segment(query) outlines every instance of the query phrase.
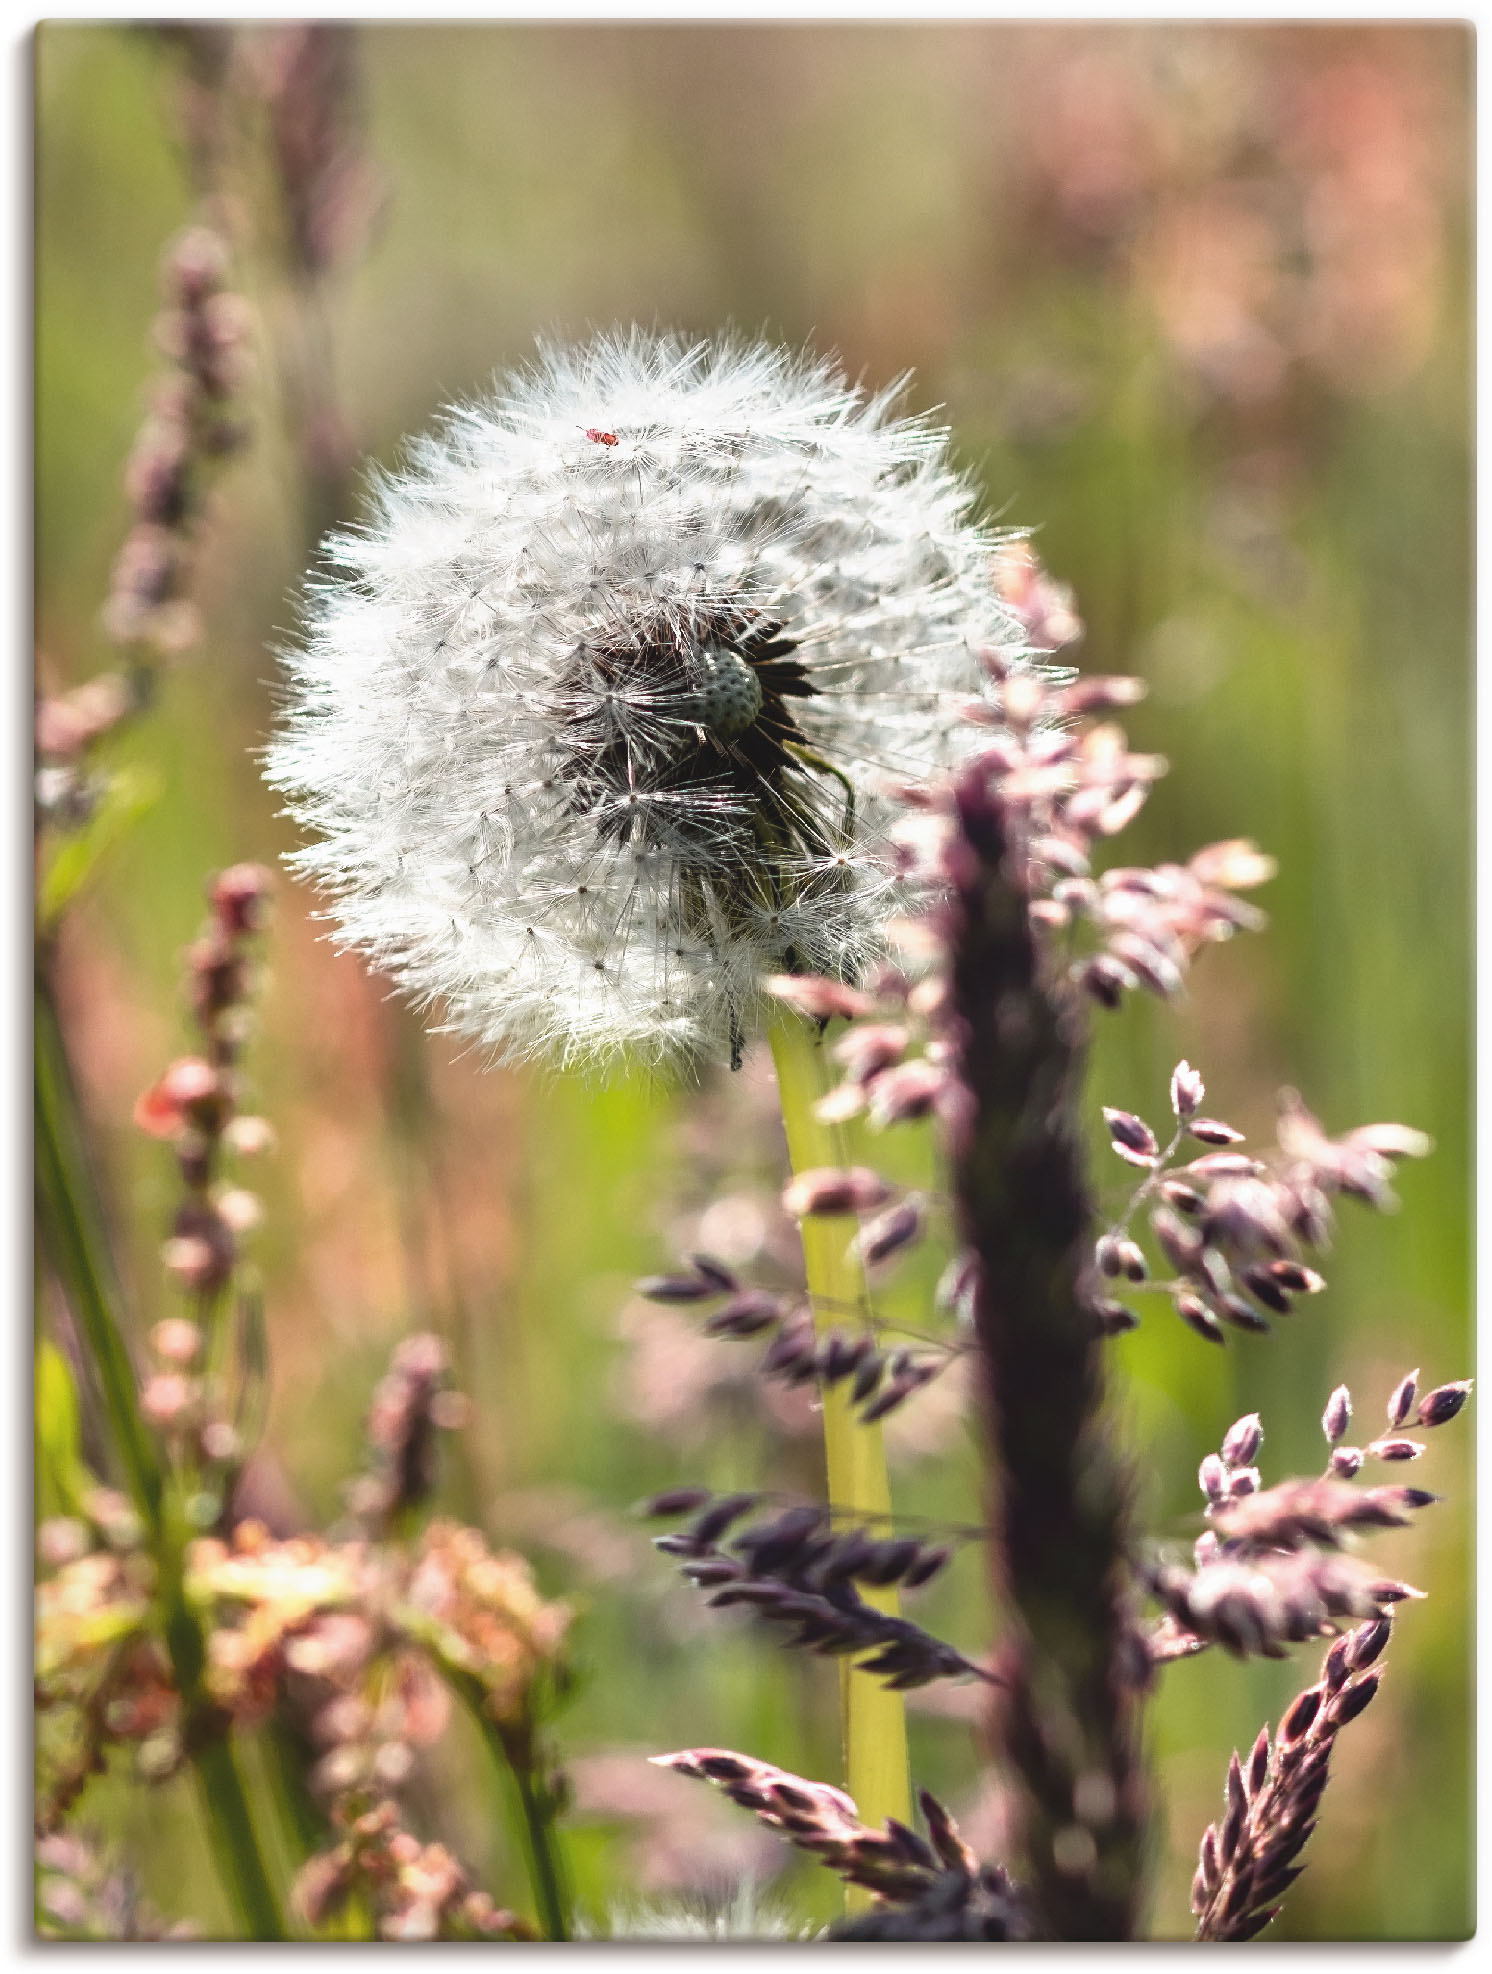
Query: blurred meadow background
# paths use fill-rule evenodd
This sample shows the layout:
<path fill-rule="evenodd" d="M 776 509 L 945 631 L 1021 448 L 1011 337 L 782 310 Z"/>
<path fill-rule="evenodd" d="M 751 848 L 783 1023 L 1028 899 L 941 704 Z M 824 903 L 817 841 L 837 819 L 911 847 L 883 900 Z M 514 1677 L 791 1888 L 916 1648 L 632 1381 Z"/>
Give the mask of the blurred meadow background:
<path fill-rule="evenodd" d="M 1346 1381 L 1365 1420 L 1412 1364 L 1428 1384 L 1470 1375 L 1470 31 L 1461 26 L 984 26 L 396 26 L 324 31 L 323 90 L 300 133 L 330 189 L 314 241 L 271 203 L 272 81 L 294 28 L 242 32 L 245 110 L 232 129 L 233 285 L 250 306 L 249 438 L 217 477 L 193 591 L 201 633 L 112 746 L 155 795 L 66 920 L 60 989 L 134 1303 L 144 1322 L 172 1312 L 158 1257 L 176 1190 L 169 1154 L 130 1125 L 134 1099 L 189 1042 L 178 977 L 210 870 L 293 847 L 255 765 L 273 716 L 275 659 L 316 534 L 355 512 L 358 466 L 551 336 L 634 320 L 708 333 L 727 323 L 832 351 L 873 386 L 912 368 L 911 405 L 941 409 L 1000 520 L 1027 527 L 1089 627 L 1079 663 L 1149 681 L 1128 731 L 1173 764 L 1123 854 L 1146 862 L 1223 836 L 1254 836 L 1280 860 L 1267 931 L 1208 954 L 1179 1009 L 1133 1001 L 1095 1024 L 1090 1099 L 1159 1116 L 1178 1056 L 1203 1068 L 1211 1111 L 1269 1139 L 1276 1088 L 1296 1084 L 1330 1130 L 1396 1117 L 1433 1133 L 1435 1156 L 1404 1171 L 1397 1219 L 1345 1208 L 1328 1291 L 1269 1336 L 1212 1351 L 1157 1307 L 1114 1350 L 1153 1528 L 1179 1535 L 1197 1512 L 1196 1465 L 1240 1412 L 1263 1412 L 1265 1478 L 1318 1469 L 1323 1399 Z M 252 1248 L 268 1314 L 273 1388 L 263 1446 L 244 1481 L 253 1511 L 286 1532 L 335 1517 L 373 1388 L 401 1334 L 434 1327 L 450 1341 L 473 1423 L 448 1442 L 441 1501 L 532 1557 L 544 1590 L 574 1602 L 578 1688 L 554 1729 L 570 1778 L 578 1903 L 594 1911 L 754 1873 L 827 1919 L 835 1886 L 642 1755 L 709 1742 L 832 1778 L 833 1677 L 701 1612 L 627 1510 L 669 1483 L 816 1485 L 812 1417 L 755 1399 L 743 1352 L 630 1291 L 692 1243 L 747 1262 L 785 1238 L 772 1204 L 784 1170 L 764 1061 L 685 1090 L 494 1072 L 420 1025 L 321 939 L 310 895 L 281 879 L 247 1078 L 279 1146 L 255 1175 L 265 1211 Z M 55 692 L 118 662 L 100 614 L 131 515 L 121 479 L 153 373 L 160 254 L 197 211 L 192 45 L 146 27 L 47 25 L 37 35 L 36 600 L 39 684 Z M 1343 1742 L 1320 1829 L 1276 1937 L 1457 1938 L 1471 1929 L 1471 1434 L 1438 1434 L 1420 1475 L 1446 1502 L 1373 1553 L 1432 1596 L 1403 1614 L 1381 1702 Z M 1243 1666 L 1213 1653 L 1168 1671 L 1150 1719 L 1162 1803 L 1152 1929 L 1183 1938 L 1197 1836 L 1219 1807 L 1225 1761 L 1302 1685 L 1300 1664 Z M 92 1801 L 161 1911 L 215 1924 L 217 1893 L 184 1778 L 146 1801 L 111 1775 Z M 978 1496 L 969 1426 L 938 1385 L 893 1434 L 899 1506 L 968 1520 Z M 501 1897 L 522 1894 L 469 1744 L 449 1735 L 407 1797 Z M 972 1705 L 943 1687 L 911 1712 L 914 1772 L 994 1847 Z M 992 1633 L 977 1557 L 965 1557 L 925 1607 L 929 1626 L 976 1652 Z M 927 1297 L 941 1258 L 929 1254 L 895 1278 L 899 1308 Z M 877 1149 L 913 1170 L 926 1154 L 906 1132 Z M 1097 1177 L 1122 1198 L 1122 1170 L 1099 1149 Z"/>

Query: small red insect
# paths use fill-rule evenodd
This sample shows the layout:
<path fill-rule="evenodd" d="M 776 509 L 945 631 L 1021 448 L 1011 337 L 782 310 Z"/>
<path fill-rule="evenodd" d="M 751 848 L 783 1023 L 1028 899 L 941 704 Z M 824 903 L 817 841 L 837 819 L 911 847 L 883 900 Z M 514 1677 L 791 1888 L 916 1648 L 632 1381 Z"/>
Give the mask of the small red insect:
<path fill-rule="evenodd" d="M 619 442 L 618 437 L 615 432 L 601 430 L 597 428 L 587 428 L 585 435 L 588 440 L 607 446 L 616 446 Z"/>

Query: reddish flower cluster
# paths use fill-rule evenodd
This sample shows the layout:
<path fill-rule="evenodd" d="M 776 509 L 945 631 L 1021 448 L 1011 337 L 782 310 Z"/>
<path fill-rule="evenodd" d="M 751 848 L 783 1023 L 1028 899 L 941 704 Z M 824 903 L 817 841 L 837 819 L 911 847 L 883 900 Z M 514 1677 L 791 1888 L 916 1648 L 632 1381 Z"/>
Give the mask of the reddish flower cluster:
<path fill-rule="evenodd" d="M 135 1103 L 135 1122 L 143 1131 L 173 1143 L 185 1190 L 163 1252 L 166 1266 L 183 1287 L 197 1296 L 204 1316 L 232 1276 L 240 1236 L 258 1221 L 258 1198 L 242 1188 L 220 1184 L 219 1172 L 224 1152 L 251 1154 L 265 1149 L 272 1136 L 262 1118 L 238 1115 L 236 1065 L 247 1030 L 248 1004 L 252 988 L 249 943 L 259 924 L 272 879 L 260 866 L 237 865 L 219 874 L 208 889 L 212 912 L 207 928 L 187 954 L 188 1002 L 202 1040 L 203 1054 L 178 1058 Z"/>
<path fill-rule="evenodd" d="M 339 1807 L 334 1818 L 346 1834 L 331 1848 L 310 1858 L 298 1874 L 293 1894 L 301 1914 L 312 1928 L 322 1928 L 354 1895 L 361 1895 L 373 1909 L 379 1937 L 387 1941 L 534 1939 L 533 1928 L 512 1913 L 498 1908 L 487 1893 L 472 1886 L 469 1876 L 443 1844 L 424 1844 L 402 1824 L 396 1803 L 384 1799 L 367 1808 Z"/>

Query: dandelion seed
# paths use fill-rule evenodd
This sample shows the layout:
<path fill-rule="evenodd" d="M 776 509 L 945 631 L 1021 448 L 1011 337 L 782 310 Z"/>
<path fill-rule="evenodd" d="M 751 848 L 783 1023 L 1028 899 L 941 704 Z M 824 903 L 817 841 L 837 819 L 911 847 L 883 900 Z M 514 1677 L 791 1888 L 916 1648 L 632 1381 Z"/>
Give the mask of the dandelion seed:
<path fill-rule="evenodd" d="M 948 465 L 942 431 L 893 411 L 896 392 L 864 397 L 831 364 L 747 343 L 690 344 L 633 330 L 572 350 L 547 348 L 496 397 L 456 409 L 376 486 L 367 524 L 329 540 L 300 648 L 285 654 L 292 683 L 267 773 L 314 840 L 292 860 L 329 895 L 342 942 L 365 952 L 423 1005 L 443 1004 L 448 1025 L 505 1058 L 605 1061 L 630 1052 L 654 1063 L 732 1054 L 760 1010 L 763 975 L 816 973 L 853 986 L 877 953 L 897 882 L 884 849 L 889 778 L 922 781 L 976 743 L 975 731 L 952 716 L 978 691 L 995 692 L 985 661 L 997 655 L 1007 691 L 1029 655 L 1021 622 L 990 580 L 996 534 L 975 524 L 971 489 Z"/>

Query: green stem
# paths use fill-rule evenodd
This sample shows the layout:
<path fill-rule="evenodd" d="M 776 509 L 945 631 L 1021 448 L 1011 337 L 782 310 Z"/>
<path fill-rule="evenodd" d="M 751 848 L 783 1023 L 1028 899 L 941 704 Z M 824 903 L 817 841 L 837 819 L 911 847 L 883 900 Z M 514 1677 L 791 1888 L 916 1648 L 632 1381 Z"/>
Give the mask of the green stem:
<path fill-rule="evenodd" d="M 904 1702 L 875 1678 L 841 1660 L 841 1702 L 846 1786 L 866 1824 L 877 1825 L 889 1815 L 907 1823 L 911 1818 Z M 790 1157 L 794 1172 L 849 1163 L 842 1130 L 815 1117 L 813 1106 L 826 1094 L 833 1080 L 820 1037 L 804 1018 L 785 1009 L 773 1015 L 769 1030 Z M 885 1517 L 892 1507 L 881 1424 L 863 1425 L 856 1417 L 845 1386 L 821 1390 L 829 1502 L 836 1513 Z M 807 1281 L 817 1329 L 826 1333 L 848 1308 L 869 1314 L 869 1297 L 862 1266 L 849 1250 L 849 1234 L 844 1219 L 810 1216 L 800 1226 Z M 880 1610 L 898 1610 L 896 1591 L 867 1589 L 861 1593 Z"/>
<path fill-rule="evenodd" d="M 514 1757 L 504 1742 L 509 1768 L 519 1798 L 530 1878 L 543 1930 L 548 1940 L 562 1942 L 570 1938 L 568 1900 L 560 1853 L 555 1842 L 550 1794 L 541 1777 L 536 1779 L 533 1769 Z"/>
<path fill-rule="evenodd" d="M 554 1800 L 534 1762 L 534 1731 L 530 1720 L 506 1730 L 488 1712 L 486 1692 L 479 1680 L 464 1668 L 444 1659 L 440 1665 L 448 1683 L 469 1710 L 495 1766 L 511 1785 L 520 1812 L 518 1819 L 531 1889 L 544 1938 L 552 1942 L 567 1942 L 571 1936 L 568 1881 L 554 1823 Z"/>
<path fill-rule="evenodd" d="M 220 1877 L 233 1902 L 244 1938 L 252 1942 L 282 1942 L 288 1939 L 264 1863 L 247 1791 L 233 1750 L 225 1735 L 216 1735 L 192 1750 L 192 1762 L 206 1817 L 208 1839 Z"/>
<path fill-rule="evenodd" d="M 38 979 L 35 998 L 35 1054 L 36 1190 L 41 1239 L 82 1331 L 127 1488 L 148 1529 L 159 1527 L 163 1484 L 159 1464 L 139 1410 L 137 1378 L 114 1312 L 121 1300 L 81 1132 L 77 1100 L 54 1002 L 47 981 Z"/>
<path fill-rule="evenodd" d="M 246 1939 L 279 1941 L 286 1937 L 234 1755 L 219 1724 L 212 1719 L 200 1692 L 206 1652 L 201 1626 L 186 1601 L 183 1577 L 183 1534 L 173 1526 L 159 1461 L 139 1409 L 136 1374 L 116 1314 L 123 1298 L 107 1244 L 102 1208 L 87 1157 L 78 1100 L 50 982 L 40 976 L 35 997 L 36 1182 L 41 1237 L 81 1329 L 99 1386 L 114 1443 L 155 1564 L 163 1628 L 182 1705 L 187 1747 L 206 1811 L 208 1843 Z"/>

